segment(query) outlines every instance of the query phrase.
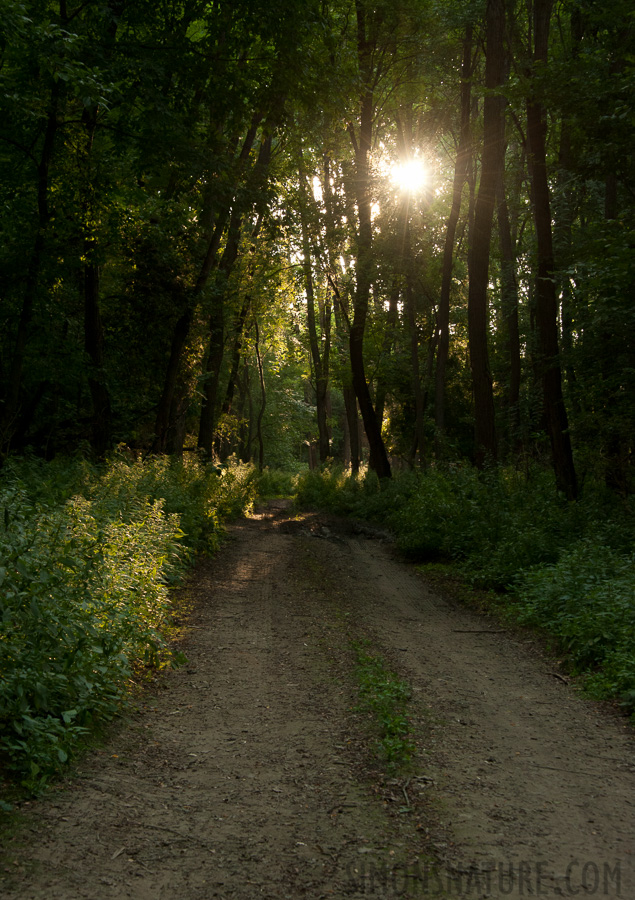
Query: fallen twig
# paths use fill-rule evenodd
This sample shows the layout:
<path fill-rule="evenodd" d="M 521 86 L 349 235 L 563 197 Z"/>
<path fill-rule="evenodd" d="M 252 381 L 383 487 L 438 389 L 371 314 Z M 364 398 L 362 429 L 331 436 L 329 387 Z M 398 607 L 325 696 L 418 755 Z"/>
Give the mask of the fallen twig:
<path fill-rule="evenodd" d="M 480 634 L 499 634 L 508 633 L 507 629 L 494 630 L 492 629 L 453 629 L 452 633 Z"/>
<path fill-rule="evenodd" d="M 407 807 L 411 808 L 411 805 L 407 791 L 407 787 L 408 787 L 410 783 L 410 779 L 409 778 L 404 786 L 402 786 L 402 791 L 404 795 L 406 802 Z"/>

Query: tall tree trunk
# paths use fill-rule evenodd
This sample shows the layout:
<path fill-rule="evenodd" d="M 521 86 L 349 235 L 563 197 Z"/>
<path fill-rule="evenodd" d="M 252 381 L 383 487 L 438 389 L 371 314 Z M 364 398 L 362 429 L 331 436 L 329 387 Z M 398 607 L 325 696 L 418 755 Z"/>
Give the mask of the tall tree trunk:
<path fill-rule="evenodd" d="M 345 407 L 345 417 L 346 433 L 348 441 L 349 460 L 352 474 L 358 474 L 360 466 L 360 449 L 358 412 L 357 399 L 352 385 L 344 385 L 342 389 Z"/>
<path fill-rule="evenodd" d="M 189 385 L 180 373 L 173 396 L 170 412 L 170 425 L 167 436 L 165 452 L 176 456 L 182 456 L 186 434 L 187 420 L 187 415 L 189 407 Z"/>
<path fill-rule="evenodd" d="M 182 356 L 188 339 L 194 313 L 194 305 L 192 301 L 188 301 L 183 312 L 177 321 L 173 332 L 170 355 L 164 378 L 163 389 L 159 403 L 155 423 L 155 435 L 152 447 L 152 453 L 166 453 L 169 441 L 169 433 L 175 393 L 177 386 Z"/>
<path fill-rule="evenodd" d="M 406 287 L 406 302 L 410 335 L 411 377 L 415 408 L 414 432 L 414 438 L 411 456 L 413 466 L 416 462 L 418 455 L 420 467 L 425 467 L 424 396 L 421 378 L 419 355 L 419 339 L 414 300 L 414 294 L 410 285 Z"/>
<path fill-rule="evenodd" d="M 474 400 L 475 426 L 475 441 L 474 456 L 476 465 L 482 468 L 487 460 L 496 461 L 497 450 L 492 379 L 489 364 L 488 341 L 489 324 L 488 279 L 491 235 L 497 183 L 504 163 L 503 129 L 503 99 L 494 93 L 504 82 L 504 45 L 505 9 L 504 0 L 488 0 L 486 16 L 486 60 L 485 83 L 487 92 L 484 103 L 483 143 L 481 175 L 475 209 L 472 239 L 468 257 L 469 279 L 468 302 L 468 320 L 469 344 Z"/>
<path fill-rule="evenodd" d="M 8 446 L 20 407 L 25 356 L 34 309 L 45 245 L 45 238 L 50 220 L 50 213 L 48 203 L 49 171 L 53 155 L 55 140 L 59 125 L 58 110 L 61 89 L 59 81 L 52 86 L 43 144 L 37 169 L 37 229 L 32 252 L 25 271 L 23 299 L 9 371 L 8 385 L 0 428 L 0 447 Z"/>
<path fill-rule="evenodd" d="M 403 257 L 406 269 L 405 307 L 409 327 L 412 388 L 415 408 L 414 437 L 412 453 L 412 464 L 414 465 L 418 455 L 420 467 L 425 467 L 424 394 L 419 356 L 419 331 L 417 323 L 415 293 L 413 281 L 412 261 L 410 249 L 410 238 L 407 220 L 405 224 L 404 247 Z"/>
<path fill-rule="evenodd" d="M 497 216 L 499 243 L 501 258 L 501 301 L 506 330 L 509 365 L 509 379 L 508 398 L 511 445 L 519 449 L 520 435 L 520 410 L 519 406 L 521 375 L 521 352 L 518 307 L 518 285 L 516 271 L 516 260 L 503 177 L 498 184 Z"/>
<path fill-rule="evenodd" d="M 381 354 L 383 359 L 391 354 L 394 344 L 396 327 L 398 320 L 398 305 L 400 294 L 400 277 L 394 276 L 389 299 L 389 307 L 384 329 Z M 377 379 L 375 394 L 375 408 L 378 421 L 380 425 L 383 423 L 387 393 L 387 378 L 380 373 Z"/>
<path fill-rule="evenodd" d="M 449 353 L 449 325 L 454 243 L 460 214 L 463 188 L 468 172 L 470 157 L 470 121 L 471 99 L 472 57 L 472 26 L 468 24 L 463 44 L 463 53 L 461 73 L 461 115 L 460 134 L 454 172 L 452 204 L 446 227 L 442 273 L 442 283 L 437 318 L 438 347 L 435 380 L 435 454 L 438 460 L 443 454 L 443 441 L 445 429 L 445 384 L 447 361 Z"/>
<path fill-rule="evenodd" d="M 330 457 L 330 444 L 327 419 L 328 368 L 324 365 L 328 360 L 328 345 L 324 350 L 324 354 L 320 353 L 320 341 L 317 330 L 311 247 L 308 223 L 308 194 L 302 154 L 300 149 L 299 156 L 300 217 L 303 255 L 303 270 L 307 309 L 307 320 L 311 358 L 315 379 L 316 407 L 317 414 L 319 459 L 323 464 Z M 330 340 L 329 334 L 326 339 Z"/>
<path fill-rule="evenodd" d="M 227 284 L 239 254 L 243 220 L 248 210 L 242 205 L 236 207 L 232 213 L 227 240 L 218 268 L 223 281 L 222 290 L 217 292 L 214 298 L 209 327 L 210 343 L 206 367 L 206 378 L 199 430 L 198 447 L 210 456 L 213 449 L 218 391 L 225 346 L 225 308 L 227 297 Z M 267 136 L 263 141 L 249 182 L 252 189 L 259 189 L 268 169 L 271 152 L 271 137 Z M 262 221 L 262 209 L 259 216 L 255 231 L 256 236 Z"/>
<path fill-rule="evenodd" d="M 344 367 L 343 383 L 342 390 L 345 408 L 345 420 L 344 424 L 345 436 L 345 463 L 350 465 L 353 474 L 358 474 L 360 465 L 360 450 L 357 399 L 352 383 L 347 378 L 345 365 L 348 360 L 346 350 L 343 343 L 346 337 L 350 340 L 350 325 L 343 300 L 333 281 L 331 281 L 335 297 L 335 301 L 333 305 L 336 335 L 340 338 L 338 342 L 341 362 Z M 346 444 L 348 448 L 348 459 L 346 452 Z"/>
<path fill-rule="evenodd" d="M 203 387 L 203 399 L 200 418 L 198 441 L 198 447 L 210 456 L 212 454 L 216 421 L 216 410 L 221 371 L 224 356 L 225 342 L 225 308 L 228 290 L 228 281 L 239 253 L 242 217 L 237 211 L 232 215 L 226 244 L 218 269 L 223 280 L 222 289 L 216 291 L 212 301 L 212 306 L 209 321 L 209 345 L 205 368 L 205 381 Z"/>
<path fill-rule="evenodd" d="M 245 321 L 249 310 L 251 298 L 247 297 L 243 303 L 236 323 L 230 373 L 221 410 L 222 415 L 226 415 L 231 412 L 238 375 L 241 358 L 241 354 Z"/>
<path fill-rule="evenodd" d="M 355 152 L 355 185 L 358 221 L 356 272 L 356 284 L 353 319 L 350 332 L 349 347 L 353 388 L 357 397 L 370 451 L 370 465 L 380 478 L 391 478 L 390 465 L 373 405 L 365 372 L 364 355 L 364 339 L 374 267 L 372 229 L 370 181 L 370 158 L 374 109 L 372 49 L 366 33 L 366 10 L 363 0 L 356 0 L 358 55 L 362 85 L 359 140 L 357 141 L 353 127 L 349 129 Z"/>
<path fill-rule="evenodd" d="M 247 297 L 242 304 L 234 330 L 234 338 L 231 356 L 231 364 L 229 376 L 221 409 L 221 417 L 228 416 L 232 411 L 233 401 L 239 374 L 244 327 L 251 303 L 251 298 Z M 215 438 L 215 444 L 216 452 L 221 461 L 225 461 L 231 452 L 231 442 L 217 434 Z"/>
<path fill-rule="evenodd" d="M 577 482 L 568 427 L 568 420 L 562 390 L 562 379 L 559 355 L 557 315 L 558 311 L 553 250 L 550 197 L 546 161 L 546 127 L 541 104 L 531 93 L 527 102 L 527 133 L 530 161 L 533 206 L 537 245 L 538 263 L 536 286 L 536 316 L 540 348 L 540 371 L 542 384 L 544 412 L 551 445 L 553 465 L 558 489 L 569 499 L 577 498 Z M 548 40 L 553 0 L 533 0 L 534 63 L 543 65 L 547 62 Z M 529 77 L 533 76 L 533 69 L 529 69 Z"/>
<path fill-rule="evenodd" d="M 165 374 L 162 393 L 159 401 L 155 423 L 155 434 L 152 450 L 156 453 L 165 453 L 167 447 L 169 432 L 172 427 L 171 412 L 179 405 L 174 403 L 174 394 L 178 381 L 178 375 L 199 299 L 208 282 L 211 273 L 217 263 L 217 255 L 224 232 L 230 219 L 233 199 L 219 211 L 214 229 L 211 233 L 196 281 L 186 298 L 185 307 L 176 323 L 173 334 L 169 359 Z M 243 172 L 248 162 L 262 117 L 261 113 L 255 113 L 245 136 L 237 162 L 239 177 Z"/>
<path fill-rule="evenodd" d="M 258 323 L 256 318 L 255 323 L 255 348 L 257 363 L 261 396 L 261 400 L 257 418 L 256 431 L 259 451 L 258 456 L 258 468 L 261 473 L 264 467 L 264 442 L 262 428 L 263 419 L 266 406 L 266 388 L 264 374 L 263 360 L 260 348 Z"/>

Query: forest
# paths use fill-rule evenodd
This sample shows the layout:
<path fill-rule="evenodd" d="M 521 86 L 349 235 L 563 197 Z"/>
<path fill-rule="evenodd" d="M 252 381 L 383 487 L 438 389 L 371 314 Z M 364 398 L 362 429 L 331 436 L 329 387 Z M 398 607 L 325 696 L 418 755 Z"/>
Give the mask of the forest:
<path fill-rule="evenodd" d="M 94 653 L 102 657 L 105 682 L 135 668 L 122 647 L 157 648 L 155 630 L 165 615 L 164 580 L 141 565 L 150 541 L 161 569 L 215 542 L 224 517 L 248 508 L 258 490 L 272 489 L 277 469 L 296 474 L 298 501 L 392 523 L 403 550 L 419 560 L 453 560 L 480 587 L 509 591 L 524 620 L 552 628 L 580 670 L 591 671 L 598 693 L 635 706 L 634 516 L 632 507 L 635 394 L 635 107 L 635 10 L 625 0 L 165 0 L 2 0 L 0 47 L 0 505 L 5 509 L 1 554 L 0 721 L 13 723 L 3 746 L 32 785 L 49 776 L 51 747 L 62 764 L 97 706 L 115 709 L 117 690 L 95 704 Z M 132 569 L 115 591 L 117 553 Z M 106 636 L 114 608 L 122 613 L 123 631 Z M 79 600 L 90 582 L 95 611 Z M 124 594 L 136 597 L 131 614 L 121 612 Z M 62 632 L 68 653 L 51 653 Z M 60 607 L 53 589 L 67 592 Z"/>

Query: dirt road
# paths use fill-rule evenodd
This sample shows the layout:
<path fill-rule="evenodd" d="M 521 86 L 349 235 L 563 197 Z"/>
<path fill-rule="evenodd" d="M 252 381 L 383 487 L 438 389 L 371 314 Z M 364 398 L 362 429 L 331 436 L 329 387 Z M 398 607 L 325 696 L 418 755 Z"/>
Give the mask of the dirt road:
<path fill-rule="evenodd" d="M 114 732 L 107 746 L 84 759 L 74 780 L 29 808 L 27 829 L 11 844 L 0 873 L 0 897 L 24 900 L 205 900 L 231 898 L 485 897 L 635 897 L 635 769 L 633 733 L 622 722 L 576 696 L 527 640 L 512 636 L 492 621 L 435 596 L 412 569 L 396 559 L 387 543 L 357 535 L 315 516 L 296 519 L 284 510 L 270 510 L 231 528 L 231 538 L 214 561 L 202 564 L 188 588 L 196 607 L 184 645 L 189 664 L 167 674 L 127 723 Z M 350 637 L 364 637 L 412 687 L 412 722 L 419 749 L 409 771 L 396 778 L 372 762 L 364 718 L 356 711 Z"/>

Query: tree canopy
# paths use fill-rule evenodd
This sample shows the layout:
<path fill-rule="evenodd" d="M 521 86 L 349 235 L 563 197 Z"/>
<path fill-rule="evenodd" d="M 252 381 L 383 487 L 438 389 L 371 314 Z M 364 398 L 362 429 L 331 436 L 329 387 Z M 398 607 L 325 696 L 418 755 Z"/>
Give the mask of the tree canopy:
<path fill-rule="evenodd" d="M 0 455 L 31 450 L 47 457 L 84 447 L 100 458 L 120 442 L 147 454 L 198 451 L 222 460 L 231 455 L 275 467 L 337 460 L 356 469 L 366 460 L 382 479 L 401 468 L 469 458 L 479 466 L 536 459 L 553 467 L 557 487 L 571 500 L 590 471 L 619 493 L 632 492 L 635 382 L 633 95 L 635 38 L 631 4 L 592 0 L 479 0 L 458 4 L 449 0 L 170 0 L 160 5 L 134 0 L 2 0 L 0 48 Z"/>

